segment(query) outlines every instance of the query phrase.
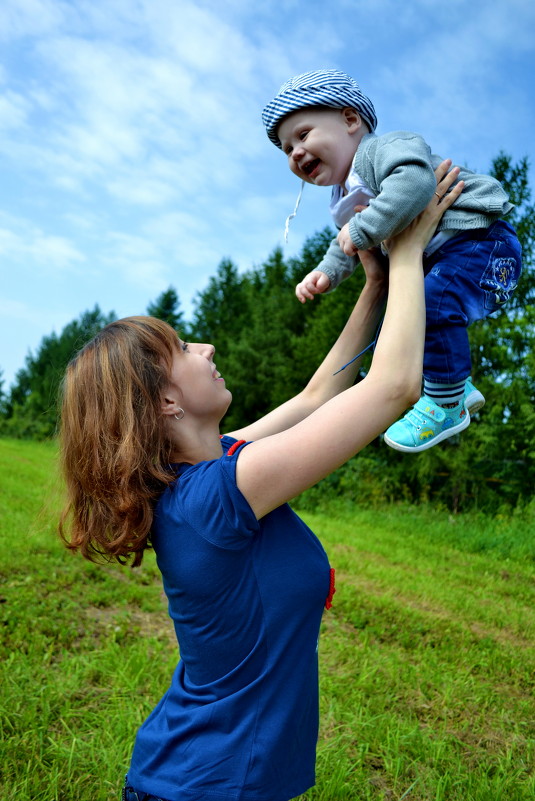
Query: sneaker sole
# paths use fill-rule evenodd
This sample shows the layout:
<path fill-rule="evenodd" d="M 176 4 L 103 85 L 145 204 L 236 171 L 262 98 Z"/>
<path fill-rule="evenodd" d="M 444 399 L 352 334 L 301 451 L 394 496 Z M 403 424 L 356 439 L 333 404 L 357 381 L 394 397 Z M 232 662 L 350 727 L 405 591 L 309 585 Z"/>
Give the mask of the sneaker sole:
<path fill-rule="evenodd" d="M 465 399 L 465 407 L 470 414 L 474 414 L 480 410 L 485 404 L 485 398 L 479 390 L 475 389 L 469 393 Z"/>
<path fill-rule="evenodd" d="M 470 424 L 470 413 L 467 409 L 466 417 L 457 425 L 445 430 L 432 439 L 418 446 L 410 447 L 398 444 L 389 438 L 387 434 L 384 435 L 384 440 L 388 446 L 396 450 L 406 453 L 414 453 L 423 451 L 435 446 L 435 445 L 467 428 Z"/>

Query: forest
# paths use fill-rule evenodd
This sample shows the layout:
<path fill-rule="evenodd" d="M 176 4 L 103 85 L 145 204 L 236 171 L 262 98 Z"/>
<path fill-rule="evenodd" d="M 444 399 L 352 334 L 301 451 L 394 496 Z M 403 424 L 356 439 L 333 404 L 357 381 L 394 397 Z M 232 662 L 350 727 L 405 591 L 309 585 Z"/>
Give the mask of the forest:
<path fill-rule="evenodd" d="M 486 405 L 464 433 L 422 453 L 407 455 L 391 450 L 378 438 L 352 460 L 299 499 L 297 505 L 311 510 L 325 508 L 333 501 L 378 506 L 399 501 L 436 504 L 453 512 L 475 510 L 490 513 L 519 511 L 534 502 L 535 468 L 535 279 L 534 265 L 535 211 L 528 179 L 529 164 L 526 157 L 515 164 L 507 154 L 501 153 L 493 160 L 491 173 L 502 182 L 516 206 L 507 219 L 516 229 L 523 246 L 524 270 L 515 294 L 504 311 L 470 327 L 473 368 L 472 379 L 486 397 Z M 327 228 L 309 237 L 297 258 L 285 259 L 281 250 L 276 248 L 262 264 L 240 273 L 230 258 L 222 260 L 204 290 L 195 297 L 191 319 L 185 320 L 178 293 L 173 285 L 147 305 L 147 313 L 169 321 L 185 340 L 212 342 L 217 348 L 217 366 L 233 395 L 233 403 L 221 430 L 229 430 L 262 415 L 302 388 L 339 332 L 361 288 L 364 274 L 359 270 L 332 293 L 303 306 L 295 299 L 294 284 L 317 264 L 335 232 Z M 93 335 L 116 316 L 113 311 L 103 311 L 96 305 L 68 324 L 59 334 L 53 333 L 43 338 L 36 352 L 29 354 L 8 391 L 0 380 L 0 437 L 42 440 L 56 437 L 58 390 L 66 364 Z"/>

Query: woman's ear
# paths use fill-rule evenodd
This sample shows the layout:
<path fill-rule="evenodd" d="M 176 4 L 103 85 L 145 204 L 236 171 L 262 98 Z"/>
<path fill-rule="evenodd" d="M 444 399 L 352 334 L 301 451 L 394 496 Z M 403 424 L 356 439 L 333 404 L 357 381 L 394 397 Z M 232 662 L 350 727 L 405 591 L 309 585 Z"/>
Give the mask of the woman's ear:
<path fill-rule="evenodd" d="M 170 385 L 168 385 L 161 396 L 161 410 L 163 415 L 170 416 L 176 414 L 180 408 L 181 397 L 180 399 L 180 394 L 177 389 Z"/>

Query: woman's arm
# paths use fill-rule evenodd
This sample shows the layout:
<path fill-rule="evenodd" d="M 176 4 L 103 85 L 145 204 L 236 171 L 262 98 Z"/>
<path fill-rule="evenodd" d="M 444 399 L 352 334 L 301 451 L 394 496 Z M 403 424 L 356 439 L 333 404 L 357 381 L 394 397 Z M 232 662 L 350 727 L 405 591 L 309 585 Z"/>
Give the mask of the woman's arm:
<path fill-rule="evenodd" d="M 385 317 L 369 372 L 363 381 L 332 396 L 308 416 L 287 430 L 254 442 L 240 452 L 237 465 L 238 486 L 259 518 L 319 481 L 358 452 L 383 431 L 410 405 L 420 396 L 425 328 L 425 307 L 422 262 L 423 249 L 433 234 L 440 217 L 462 191 L 462 182 L 439 203 L 435 195 L 425 211 L 401 233 L 387 243 L 390 260 L 389 290 Z M 442 197 L 457 177 L 458 170 L 454 169 L 438 184 L 437 191 Z M 319 370 L 333 368 L 332 354 L 339 365 L 339 339 Z M 342 335 L 341 351 L 346 355 L 354 350 Z"/>
<path fill-rule="evenodd" d="M 306 386 L 300 393 L 252 424 L 228 434 L 236 439 L 257 440 L 284 431 L 304 419 L 328 400 L 351 386 L 356 378 L 362 359 L 357 360 L 335 376 L 340 367 L 348 362 L 370 344 L 374 337 L 383 312 L 387 291 L 387 277 L 378 259 L 370 253 L 361 254 L 367 279 L 366 283 L 352 312 L 345 326 L 337 340 Z"/>

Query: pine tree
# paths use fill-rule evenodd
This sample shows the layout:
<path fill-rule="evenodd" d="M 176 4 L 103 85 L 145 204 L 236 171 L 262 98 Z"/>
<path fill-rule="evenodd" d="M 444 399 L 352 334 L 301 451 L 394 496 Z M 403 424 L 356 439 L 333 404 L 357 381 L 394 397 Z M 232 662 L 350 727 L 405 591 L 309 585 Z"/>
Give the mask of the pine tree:
<path fill-rule="evenodd" d="M 6 403 L 7 399 L 4 387 L 5 382 L 4 378 L 4 374 L 2 369 L 0 369 L 0 419 L 5 416 L 6 408 Z"/>
<path fill-rule="evenodd" d="M 223 259 L 218 266 L 215 275 L 211 277 L 205 290 L 197 293 L 195 300 L 195 308 L 192 325 L 192 338 L 199 341 L 213 343 L 220 352 L 224 352 L 228 344 L 234 337 L 239 336 L 243 326 L 247 324 L 247 277 L 239 275 L 236 265 L 229 259 Z"/>
<path fill-rule="evenodd" d="M 6 403 L 5 413 L 1 428 L 2 433 L 18 437 L 42 439 L 54 434 L 57 421 L 57 404 L 58 388 L 66 366 L 70 360 L 99 330 L 115 318 L 114 312 L 104 316 L 97 304 L 93 310 L 84 312 L 79 319 L 71 322 L 65 326 L 60 335 L 53 333 L 43 338 L 35 355 L 31 353 L 26 357 L 26 364 L 17 373 Z"/>
<path fill-rule="evenodd" d="M 174 287 L 171 286 L 159 295 L 154 302 L 149 303 L 147 307 L 147 314 L 167 322 L 171 326 L 184 337 L 188 336 L 186 332 L 186 326 L 182 312 L 180 308 L 180 302 L 179 297 Z"/>

